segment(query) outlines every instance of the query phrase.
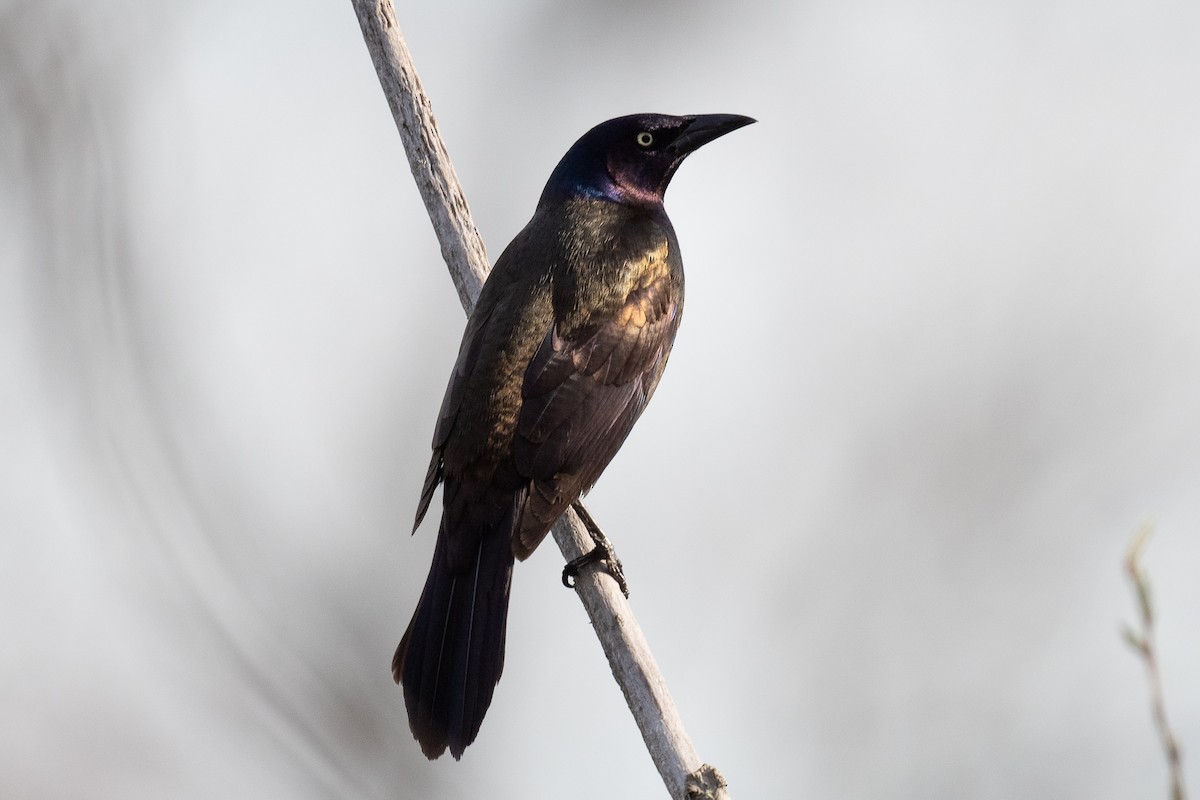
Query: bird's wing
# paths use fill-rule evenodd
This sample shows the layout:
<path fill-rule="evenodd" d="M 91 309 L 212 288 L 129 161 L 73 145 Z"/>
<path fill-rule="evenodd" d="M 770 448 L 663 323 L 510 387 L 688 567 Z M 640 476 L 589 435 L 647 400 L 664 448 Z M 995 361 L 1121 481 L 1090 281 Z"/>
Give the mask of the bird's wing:
<path fill-rule="evenodd" d="M 461 344 L 460 349 L 439 413 L 432 442 L 433 452 L 421 493 L 414 526 L 414 532 L 427 513 L 435 490 L 443 478 L 443 451 L 461 406 L 468 379 L 479 359 L 485 331 L 495 308 L 494 304 L 481 308 L 470 316 Z"/>
<path fill-rule="evenodd" d="M 632 289 L 614 313 L 591 319 L 565 334 L 561 320 L 548 332 L 525 373 L 514 447 L 517 471 L 530 480 L 530 492 L 520 525 L 514 533 L 513 552 L 522 559 L 531 553 L 566 507 L 594 483 L 622 443 L 653 392 L 664 367 L 678 324 L 681 300 L 673 274 L 664 272 Z"/>

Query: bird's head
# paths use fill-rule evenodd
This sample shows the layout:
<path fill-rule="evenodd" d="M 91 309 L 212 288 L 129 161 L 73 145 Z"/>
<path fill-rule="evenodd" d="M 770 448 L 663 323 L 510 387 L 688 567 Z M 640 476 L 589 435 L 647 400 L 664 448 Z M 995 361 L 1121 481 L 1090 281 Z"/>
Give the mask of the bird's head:
<path fill-rule="evenodd" d="M 724 114 L 677 116 L 654 114 L 638 114 L 608 120 L 591 129 L 570 148 L 552 173 L 541 198 L 541 204 L 570 197 L 593 197 L 641 205 L 660 205 L 671 178 L 686 156 L 708 142 L 756 121 L 746 116 Z"/>

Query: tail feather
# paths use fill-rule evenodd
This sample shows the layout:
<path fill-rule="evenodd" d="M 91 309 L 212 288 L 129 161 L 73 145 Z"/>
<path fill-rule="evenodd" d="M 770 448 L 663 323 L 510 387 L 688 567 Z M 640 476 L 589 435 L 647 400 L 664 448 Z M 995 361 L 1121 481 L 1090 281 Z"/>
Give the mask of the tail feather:
<path fill-rule="evenodd" d="M 476 737 L 503 668 L 507 613 L 514 558 L 511 545 L 511 526 L 500 525 L 481 536 L 474 560 L 465 570 L 454 571 L 451 567 L 443 521 L 427 581 L 413 618 L 398 647 L 392 664 L 393 678 L 402 685 L 412 731 L 427 758 L 437 758 L 448 748 L 456 760 Z"/>

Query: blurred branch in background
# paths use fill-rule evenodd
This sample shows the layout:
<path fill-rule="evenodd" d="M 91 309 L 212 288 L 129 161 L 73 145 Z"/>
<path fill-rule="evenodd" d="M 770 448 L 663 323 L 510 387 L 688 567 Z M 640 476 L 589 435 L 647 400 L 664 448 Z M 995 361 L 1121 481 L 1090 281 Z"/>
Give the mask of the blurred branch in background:
<path fill-rule="evenodd" d="M 1139 655 L 1144 662 L 1150 687 L 1152 716 L 1167 760 L 1171 784 L 1171 800 L 1186 800 L 1180 750 L 1177 740 L 1167 720 L 1165 704 L 1154 639 L 1154 629 L 1155 621 L 1148 576 L 1141 564 L 1141 556 L 1153 531 L 1153 525 L 1145 524 L 1135 535 L 1125 556 L 1125 570 L 1134 588 L 1138 600 L 1140 627 L 1136 630 L 1128 626 L 1123 629 L 1124 638 Z"/>
<path fill-rule="evenodd" d="M 433 117 L 432 111 L 404 42 L 390 0 L 352 0 L 363 34 L 408 156 L 413 175 L 440 242 L 442 252 L 466 311 L 470 311 L 489 268 L 487 257 Z M 629 605 L 613 581 L 592 569 L 577 578 L 575 587 L 600 640 L 615 677 L 624 694 L 652 758 L 671 795 L 677 798 L 728 798 L 725 781 L 715 768 L 700 761 Z M 567 512 L 553 528 L 554 537 L 567 561 L 580 556 L 592 548 L 591 538 L 575 511 Z"/>
<path fill-rule="evenodd" d="M 165 247 L 168 261 L 145 262 L 150 225 L 137 212 L 138 177 L 147 170 L 132 118 L 145 104 L 149 71 L 140 68 L 174 46 L 177 8 L 148 11 L 135 3 L 93 9 L 66 3 L 14 3 L 0 8 L 0 240 L 20 257 L 0 259 L 5 325 L 25 323 L 18 336 L 3 330 L 4 347 L 23 346 L 14 356 L 4 351 L 6 419 L 25 430 L 29 452 L 3 430 L 5 495 L 30 507 L 24 519 L 1 518 L 7 539 L 25 546 L 5 553 L 0 604 L 20 625 L 15 636 L 6 629 L 3 684 L 15 694 L 0 698 L 26 748 L 0 747 L 0 796 L 225 796 L 234 789 L 267 796 L 293 780 L 308 790 L 291 796 L 397 797 L 372 788 L 372 776 L 352 764 L 373 759 L 374 731 L 386 726 L 358 685 L 308 657 L 260 600 L 233 557 L 245 544 L 244 520 L 203 484 L 203 462 L 181 437 L 176 370 L 183 358 L 160 320 L 163 309 L 145 274 L 186 271 L 185 256 Z M 45 460 L 45 485 L 27 487 L 13 480 Z M 156 768 L 139 767 L 140 754 L 153 750 Z"/>

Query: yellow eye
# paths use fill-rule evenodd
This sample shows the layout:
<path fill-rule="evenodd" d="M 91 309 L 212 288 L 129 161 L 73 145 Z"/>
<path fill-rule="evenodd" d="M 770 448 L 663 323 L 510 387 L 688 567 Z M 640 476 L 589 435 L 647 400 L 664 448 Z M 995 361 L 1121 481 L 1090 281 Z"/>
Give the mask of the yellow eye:
<path fill-rule="evenodd" d="M 644 131 L 638 133 L 636 136 L 636 141 L 638 145 L 645 148 L 650 146 L 653 144 L 654 138 L 651 133 Z"/>

